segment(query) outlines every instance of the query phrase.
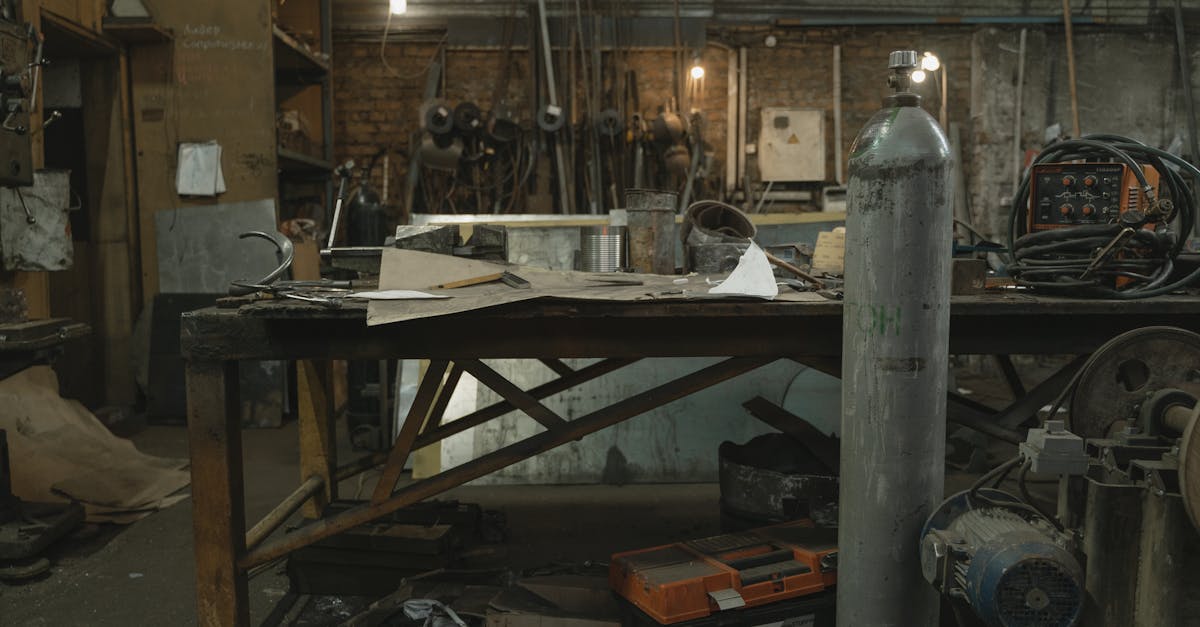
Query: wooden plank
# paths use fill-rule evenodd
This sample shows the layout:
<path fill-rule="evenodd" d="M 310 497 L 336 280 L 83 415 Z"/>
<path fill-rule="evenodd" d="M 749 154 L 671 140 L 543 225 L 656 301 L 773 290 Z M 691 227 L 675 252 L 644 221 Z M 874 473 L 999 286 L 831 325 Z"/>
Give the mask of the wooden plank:
<path fill-rule="evenodd" d="M 129 224 L 131 211 L 127 177 L 125 145 L 126 136 L 121 89 L 121 58 L 116 55 L 82 60 L 81 65 L 84 123 L 87 181 L 87 204 L 91 229 L 92 252 L 90 296 L 94 306 L 98 364 L 103 368 L 104 404 L 131 405 L 136 401 L 137 390 L 129 364 L 131 360 L 130 346 L 136 313 Z"/>
<path fill-rule="evenodd" d="M 201 627 L 233 627 L 249 625 L 247 576 L 236 562 L 245 549 L 245 527 L 240 412 L 238 394 L 238 370 L 236 362 L 190 362 L 187 367 L 188 432 L 190 460 L 195 554 L 197 618 Z"/>
<path fill-rule="evenodd" d="M 566 422 L 529 393 L 521 389 L 481 361 L 475 360 L 465 360 L 460 362 L 464 370 L 473 376 L 483 384 L 494 391 L 507 401 L 547 428 L 552 430 L 561 426 Z"/>
<path fill-rule="evenodd" d="M 372 498 L 372 502 L 381 502 L 387 499 L 394 489 L 413 446 L 415 440 L 426 420 L 442 383 L 448 364 L 446 360 L 434 360 L 430 364 L 418 388 L 412 407 L 401 428 L 377 484 Z"/>
<path fill-rule="evenodd" d="M 337 496 L 336 470 L 337 466 L 337 447 L 331 395 L 331 384 L 332 364 L 328 361 L 301 360 L 296 363 L 297 377 L 297 405 L 300 454 L 300 475 L 302 479 L 315 476 L 323 479 L 323 489 L 304 503 L 304 517 L 309 518 L 319 518 L 325 506 Z"/>
<path fill-rule="evenodd" d="M 623 421 L 773 362 L 771 358 L 733 358 L 709 366 L 566 423 L 562 428 L 540 433 L 502 448 L 429 478 L 406 486 L 387 499 L 354 507 L 342 514 L 313 523 L 269 544 L 265 544 L 245 556 L 240 563 L 246 569 L 282 556 L 298 548 L 370 521 L 408 505 L 444 492 L 467 482 Z"/>

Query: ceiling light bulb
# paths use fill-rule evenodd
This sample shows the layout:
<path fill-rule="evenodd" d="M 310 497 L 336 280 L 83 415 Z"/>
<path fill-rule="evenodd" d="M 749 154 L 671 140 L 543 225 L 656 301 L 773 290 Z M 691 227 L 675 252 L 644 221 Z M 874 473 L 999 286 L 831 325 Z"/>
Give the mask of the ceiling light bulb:
<path fill-rule="evenodd" d="M 938 57 L 929 52 L 925 52 L 921 62 L 921 66 L 925 71 L 932 72 L 937 71 L 940 67 L 940 61 Z"/>
<path fill-rule="evenodd" d="M 921 83 L 925 81 L 927 76 L 925 70 L 916 70 L 911 73 L 911 79 L 913 83 Z"/>
<path fill-rule="evenodd" d="M 390 9 L 391 13 L 397 15 L 406 13 L 407 9 L 407 0 L 390 0 Z"/>
<path fill-rule="evenodd" d="M 696 65 L 691 68 L 690 73 L 691 77 L 695 80 L 699 80 L 703 78 L 705 74 L 704 68 L 700 65 Z"/>

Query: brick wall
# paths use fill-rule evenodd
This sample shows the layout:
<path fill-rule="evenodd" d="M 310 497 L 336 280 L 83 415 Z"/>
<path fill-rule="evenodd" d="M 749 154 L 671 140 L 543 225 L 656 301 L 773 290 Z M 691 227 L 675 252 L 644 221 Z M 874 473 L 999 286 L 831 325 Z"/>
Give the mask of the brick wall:
<path fill-rule="evenodd" d="M 887 54 L 894 49 L 933 50 L 947 66 L 949 122 L 962 125 L 964 167 L 970 181 L 973 143 L 1005 129 L 971 128 L 972 39 L 978 29 L 970 26 L 942 25 L 925 27 L 849 27 L 839 28 L 726 30 L 710 33 L 710 39 L 748 48 L 748 141 L 757 141 L 760 109 L 765 106 L 820 107 L 826 114 L 827 176 L 834 179 L 832 69 L 834 44 L 842 47 L 843 160 L 848 159 L 849 149 L 857 133 L 876 110 L 887 93 Z M 425 79 L 421 73 L 437 50 L 435 44 L 394 43 L 387 46 L 387 59 L 399 77 L 388 72 L 380 61 L 379 43 L 341 42 L 334 46 L 336 156 L 364 160 L 387 144 L 407 149 L 410 134 L 416 129 Z M 453 104 L 469 99 L 487 111 L 500 70 L 501 53 L 496 50 L 446 50 L 445 100 Z M 710 44 L 702 56 L 707 71 L 697 103 L 706 119 L 705 141 L 716 162 L 711 177 L 724 176 L 728 66 L 726 49 Z M 637 50 L 623 55 L 625 64 L 637 73 L 642 114 L 652 119 L 671 93 L 671 52 L 661 50 Z M 531 117 L 529 51 L 515 50 L 512 56 L 508 93 L 511 107 L 526 123 Z M 927 110 L 936 117 L 940 95 L 932 79 L 918 87 Z M 399 190 L 407 164 L 400 158 L 393 159 L 392 190 Z M 763 43 L 767 34 L 775 35 L 778 43 L 770 49 Z M 753 156 L 747 162 L 752 179 L 758 180 Z M 560 85 L 571 78 L 558 69 Z M 605 67 L 612 67 L 612 57 L 606 54 Z"/>

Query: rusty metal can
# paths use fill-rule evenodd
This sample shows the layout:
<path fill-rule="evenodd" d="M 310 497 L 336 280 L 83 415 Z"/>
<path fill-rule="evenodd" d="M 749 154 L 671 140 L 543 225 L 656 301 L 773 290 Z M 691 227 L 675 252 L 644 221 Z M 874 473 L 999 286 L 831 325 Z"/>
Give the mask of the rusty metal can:
<path fill-rule="evenodd" d="M 632 189 L 625 192 L 628 217 L 629 260 L 634 271 L 639 273 L 674 274 L 676 266 L 675 255 L 676 226 L 675 222 L 677 199 L 677 193 L 652 190 Z"/>

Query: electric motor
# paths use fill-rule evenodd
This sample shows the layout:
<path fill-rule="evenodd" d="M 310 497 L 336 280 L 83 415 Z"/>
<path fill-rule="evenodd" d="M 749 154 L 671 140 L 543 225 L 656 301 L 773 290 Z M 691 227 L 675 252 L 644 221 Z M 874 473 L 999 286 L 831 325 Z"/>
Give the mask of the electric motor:
<path fill-rule="evenodd" d="M 961 493 L 946 501 L 928 521 L 921 540 L 922 571 L 926 579 L 944 595 L 965 601 L 986 624 L 993 627 L 1070 627 L 1077 623 L 1083 607 L 1082 570 L 1078 562 L 1063 546 L 1065 539 L 1047 522 L 1031 514 L 1012 496 L 997 490 L 981 489 L 973 497 L 969 491 Z"/>

